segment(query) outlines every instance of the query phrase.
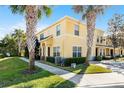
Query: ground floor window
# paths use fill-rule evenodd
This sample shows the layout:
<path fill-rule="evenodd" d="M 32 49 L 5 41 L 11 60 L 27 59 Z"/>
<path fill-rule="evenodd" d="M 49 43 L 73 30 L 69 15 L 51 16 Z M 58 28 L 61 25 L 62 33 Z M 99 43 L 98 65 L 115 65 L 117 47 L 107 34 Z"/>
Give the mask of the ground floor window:
<path fill-rule="evenodd" d="M 82 51 L 81 47 L 74 46 L 73 49 L 73 57 L 81 57 L 81 49 Z"/>
<path fill-rule="evenodd" d="M 53 56 L 60 56 L 60 47 L 53 47 Z"/>

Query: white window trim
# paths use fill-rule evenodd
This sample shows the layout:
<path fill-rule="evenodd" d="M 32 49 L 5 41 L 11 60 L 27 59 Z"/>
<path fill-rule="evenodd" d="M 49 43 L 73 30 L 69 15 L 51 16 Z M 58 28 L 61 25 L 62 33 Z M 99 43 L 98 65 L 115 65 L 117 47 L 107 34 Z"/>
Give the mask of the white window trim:
<path fill-rule="evenodd" d="M 53 46 L 53 57 L 55 52 L 57 56 L 57 50 L 55 50 L 55 51 L 54 53 L 54 48 L 60 47 L 59 48 L 59 53 L 60 55 L 58 56 L 61 56 L 61 47 L 59 46 Z"/>
<path fill-rule="evenodd" d="M 58 36 L 62 35 L 61 34 L 61 26 L 59 23 L 57 26 L 56 24 L 56 36 Z M 57 34 L 58 31 L 60 34 L 58 35 Z M 59 31 L 57 27 L 59 26 Z"/>
<path fill-rule="evenodd" d="M 81 47 L 81 52 L 80 50 L 81 56 L 82 58 L 82 46 L 78 45 L 74 46 L 72 46 L 72 57 L 74 57 L 73 54 L 73 47 L 77 47 L 77 48 Z M 78 53 L 78 49 L 76 52 L 77 56 L 75 57 L 79 57 Z"/>
<path fill-rule="evenodd" d="M 80 36 L 80 29 L 79 25 L 78 24 L 74 24 L 74 32 L 74 36 Z M 79 34 L 79 35 L 77 35 L 75 34 L 76 30 Z M 78 30 L 75 29 L 76 27 L 77 26 L 78 26 Z"/>

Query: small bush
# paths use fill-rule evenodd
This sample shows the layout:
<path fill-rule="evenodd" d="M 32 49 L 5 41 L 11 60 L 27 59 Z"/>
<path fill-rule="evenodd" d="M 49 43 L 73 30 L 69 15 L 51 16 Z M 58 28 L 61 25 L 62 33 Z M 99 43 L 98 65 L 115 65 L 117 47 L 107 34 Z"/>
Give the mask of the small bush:
<path fill-rule="evenodd" d="M 96 56 L 96 61 L 101 61 L 102 60 L 102 56 Z"/>
<path fill-rule="evenodd" d="M 64 64 L 66 66 L 70 66 L 72 62 L 73 63 L 80 64 L 84 63 L 86 58 L 84 57 L 78 57 L 76 58 L 66 58 Z"/>
<path fill-rule="evenodd" d="M 46 57 L 46 61 L 53 63 L 55 63 L 55 58 L 53 57 Z"/>
<path fill-rule="evenodd" d="M 116 58 L 120 58 L 120 55 L 117 55 Z"/>
<path fill-rule="evenodd" d="M 110 57 L 107 57 L 103 56 L 102 59 L 105 60 L 110 60 L 114 58 L 114 56 Z"/>
<path fill-rule="evenodd" d="M 0 58 L 4 58 L 5 57 L 4 54 L 0 54 Z"/>
<path fill-rule="evenodd" d="M 40 56 L 39 55 L 35 55 L 35 59 L 38 60 L 40 60 Z"/>

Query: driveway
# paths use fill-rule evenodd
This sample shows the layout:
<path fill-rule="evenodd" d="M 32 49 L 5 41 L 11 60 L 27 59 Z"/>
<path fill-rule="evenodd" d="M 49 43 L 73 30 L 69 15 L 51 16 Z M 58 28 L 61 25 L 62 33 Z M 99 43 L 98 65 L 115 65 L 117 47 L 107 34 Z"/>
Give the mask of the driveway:
<path fill-rule="evenodd" d="M 57 75 L 58 75 L 66 80 L 69 80 L 74 83 L 77 84 L 77 87 L 124 87 L 124 75 L 116 72 L 108 73 L 92 74 L 77 74 L 64 70 L 63 70 L 59 68 L 54 67 L 38 62 L 40 61 L 35 61 L 35 65 L 48 71 Z M 29 62 L 29 60 L 24 58 L 20 58 L 23 60 L 27 62 Z"/>

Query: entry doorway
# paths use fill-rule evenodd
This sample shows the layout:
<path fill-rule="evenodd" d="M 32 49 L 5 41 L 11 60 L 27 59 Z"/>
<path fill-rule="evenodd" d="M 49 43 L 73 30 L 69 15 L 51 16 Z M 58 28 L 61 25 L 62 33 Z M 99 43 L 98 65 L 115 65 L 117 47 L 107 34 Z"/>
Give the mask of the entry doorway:
<path fill-rule="evenodd" d="M 96 51 L 96 56 L 98 56 L 98 48 L 96 48 L 96 50 L 95 53 Z"/>
<path fill-rule="evenodd" d="M 50 47 L 48 47 L 48 56 L 50 56 Z"/>
<path fill-rule="evenodd" d="M 113 56 L 113 49 L 111 49 L 111 52 L 110 50 L 111 53 L 112 58 Z"/>
<path fill-rule="evenodd" d="M 121 51 L 121 55 L 123 55 L 122 49 Z"/>

